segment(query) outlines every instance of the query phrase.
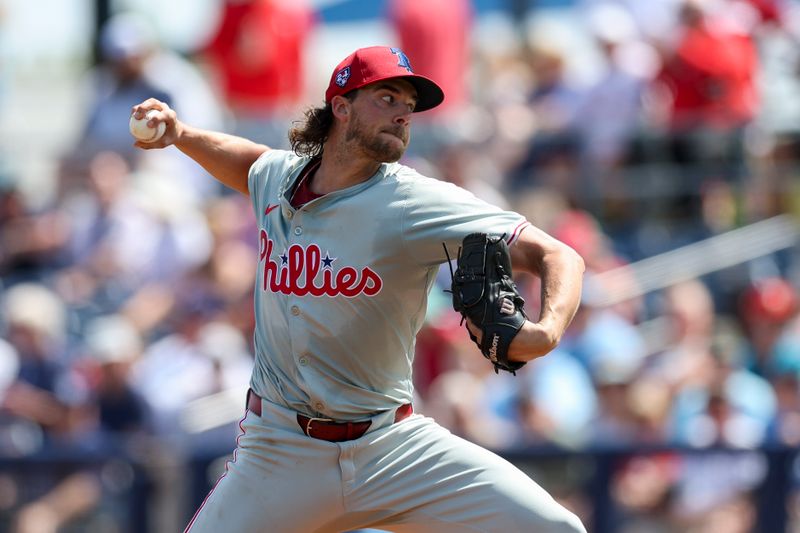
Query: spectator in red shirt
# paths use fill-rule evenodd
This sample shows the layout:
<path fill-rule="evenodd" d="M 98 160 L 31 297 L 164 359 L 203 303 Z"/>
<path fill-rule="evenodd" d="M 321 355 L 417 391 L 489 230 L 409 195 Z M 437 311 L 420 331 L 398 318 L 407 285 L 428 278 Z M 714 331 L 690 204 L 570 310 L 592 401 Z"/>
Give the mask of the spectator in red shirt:
<path fill-rule="evenodd" d="M 269 121 L 286 122 L 302 99 L 305 82 L 303 60 L 306 42 L 314 23 L 314 13 L 305 0 L 225 0 L 217 31 L 206 48 L 206 54 L 216 72 L 221 92 L 235 120 L 238 133 L 255 136 L 276 146 L 286 144 L 286 139 L 272 139 L 264 136 L 273 136 Z M 244 117 L 259 117 L 250 125 Z M 285 132 L 286 127 L 275 125 L 275 131 Z"/>
<path fill-rule="evenodd" d="M 665 99 L 669 132 L 665 154 L 673 164 L 682 165 L 681 173 L 675 175 L 676 193 L 672 199 L 671 216 L 702 218 L 702 195 L 708 183 L 719 181 L 733 183 L 740 181 L 747 173 L 744 144 L 744 129 L 759 112 L 760 100 L 755 80 L 760 69 L 759 57 L 751 35 L 735 27 L 723 14 L 711 16 L 702 0 L 684 0 L 680 7 L 680 21 L 677 44 L 671 49 L 664 52 L 663 66 L 655 85 L 662 88 Z"/>
<path fill-rule="evenodd" d="M 755 84 L 755 76 L 759 67 L 757 52 L 750 35 L 732 32 L 708 17 L 697 0 L 686 0 L 681 7 L 682 37 L 671 55 L 665 59 L 664 67 L 658 79 L 667 88 L 672 100 L 670 120 L 674 130 L 681 131 L 699 127 L 721 130 L 727 130 L 745 125 L 755 116 L 759 105 L 759 99 Z"/>
<path fill-rule="evenodd" d="M 388 16 L 398 35 L 399 47 L 414 59 L 412 65 L 414 72 L 431 78 L 437 81 L 447 95 L 445 101 L 433 111 L 431 115 L 449 111 L 467 102 L 467 74 L 470 51 L 469 38 L 472 19 L 472 9 L 469 0 L 390 0 L 388 8 Z"/>

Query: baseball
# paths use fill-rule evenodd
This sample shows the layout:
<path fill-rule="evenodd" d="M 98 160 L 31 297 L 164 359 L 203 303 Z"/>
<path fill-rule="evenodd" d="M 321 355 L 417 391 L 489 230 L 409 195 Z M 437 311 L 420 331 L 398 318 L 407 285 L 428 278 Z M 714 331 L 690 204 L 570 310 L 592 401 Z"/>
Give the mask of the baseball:
<path fill-rule="evenodd" d="M 151 110 L 147 112 L 145 117 L 141 119 L 136 119 L 133 113 L 130 118 L 129 128 L 132 135 L 141 142 L 156 142 L 165 133 L 166 125 L 164 122 L 159 122 L 156 128 L 149 127 L 147 123 L 157 111 L 155 110 Z"/>

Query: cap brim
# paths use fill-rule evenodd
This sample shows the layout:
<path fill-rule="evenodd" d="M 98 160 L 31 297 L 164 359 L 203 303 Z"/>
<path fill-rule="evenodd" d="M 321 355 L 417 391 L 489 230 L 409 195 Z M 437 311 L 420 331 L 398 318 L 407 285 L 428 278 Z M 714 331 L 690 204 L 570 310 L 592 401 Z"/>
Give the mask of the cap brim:
<path fill-rule="evenodd" d="M 433 108 L 441 104 L 444 99 L 444 92 L 437 84 L 428 78 L 418 75 L 402 76 L 402 78 L 408 80 L 414 86 L 417 91 L 418 100 L 414 112 L 422 112 Z"/>

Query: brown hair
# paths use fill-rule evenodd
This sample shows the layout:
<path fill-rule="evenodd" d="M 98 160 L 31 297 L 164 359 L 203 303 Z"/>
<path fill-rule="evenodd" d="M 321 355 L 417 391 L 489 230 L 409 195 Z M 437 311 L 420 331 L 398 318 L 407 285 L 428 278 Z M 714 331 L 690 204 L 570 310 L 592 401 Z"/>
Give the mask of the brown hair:
<path fill-rule="evenodd" d="M 323 146 L 327 139 L 334 120 L 331 104 L 327 103 L 322 107 L 314 107 L 307 109 L 304 113 L 305 121 L 293 121 L 293 127 L 289 130 L 288 137 L 292 149 L 298 156 L 321 157 L 323 150 Z M 343 95 L 351 101 L 356 97 L 357 89 Z"/>

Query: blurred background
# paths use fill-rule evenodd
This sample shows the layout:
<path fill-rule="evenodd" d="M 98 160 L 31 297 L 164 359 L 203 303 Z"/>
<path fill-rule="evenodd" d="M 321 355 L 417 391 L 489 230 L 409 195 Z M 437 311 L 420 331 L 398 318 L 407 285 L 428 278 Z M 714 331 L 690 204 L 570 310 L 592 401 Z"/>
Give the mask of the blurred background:
<path fill-rule="evenodd" d="M 252 363 L 252 288 L 257 255 L 256 225 L 248 199 L 223 188 L 174 148 L 149 152 L 134 150 L 127 126 L 131 106 L 152 95 L 169 103 L 188 124 L 240 134 L 279 148 L 287 147 L 286 130 L 308 105 L 320 105 L 333 66 L 357 47 L 379 44 L 403 47 L 416 71 L 440 82 L 448 97 L 440 109 L 414 117 L 412 144 L 403 162 L 428 175 L 457 183 L 490 202 L 513 209 L 580 252 L 588 265 L 583 304 L 559 349 L 513 376 L 493 374 L 450 309 L 445 271 L 430 298 L 428 320 L 417 341 L 415 409 L 515 462 L 597 532 L 800 532 L 800 352 L 798 218 L 800 208 L 800 3 L 796 0 L 116 0 L 0 0 L 0 532 L 180 532 L 231 456 Z M 517 278 L 535 316 L 539 289 L 534 278 Z"/>

